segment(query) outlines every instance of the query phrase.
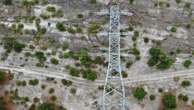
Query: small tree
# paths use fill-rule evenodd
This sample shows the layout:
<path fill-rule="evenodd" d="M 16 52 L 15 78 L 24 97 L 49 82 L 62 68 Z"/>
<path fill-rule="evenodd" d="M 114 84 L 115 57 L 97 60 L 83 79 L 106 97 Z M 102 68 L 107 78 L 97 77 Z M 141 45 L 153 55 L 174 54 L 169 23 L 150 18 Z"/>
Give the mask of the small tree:
<path fill-rule="evenodd" d="M 139 87 L 135 87 L 137 88 L 134 88 L 132 92 L 134 97 L 139 100 L 141 100 L 139 101 L 143 100 L 147 93 L 144 89 L 145 88 Z"/>

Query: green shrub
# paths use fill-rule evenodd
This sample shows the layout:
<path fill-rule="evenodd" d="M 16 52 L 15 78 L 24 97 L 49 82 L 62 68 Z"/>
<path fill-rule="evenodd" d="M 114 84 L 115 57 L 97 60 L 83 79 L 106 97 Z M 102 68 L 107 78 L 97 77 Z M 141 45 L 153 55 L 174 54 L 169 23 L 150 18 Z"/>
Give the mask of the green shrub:
<path fill-rule="evenodd" d="M 98 3 L 97 2 L 96 0 L 89 0 L 89 3 L 94 4 Z"/>
<path fill-rule="evenodd" d="M 94 22 L 90 23 L 90 24 L 87 30 L 89 32 L 87 33 L 96 34 L 100 28 L 100 25 Z"/>
<path fill-rule="evenodd" d="M 70 67 L 70 71 L 69 69 L 70 75 L 79 77 L 80 72 L 79 69 L 73 68 L 75 67 Z"/>
<path fill-rule="evenodd" d="M 189 68 L 192 63 L 192 61 L 190 60 L 185 60 L 183 63 L 184 67 Z"/>
<path fill-rule="evenodd" d="M 56 91 L 52 88 L 49 89 L 49 94 L 51 94 L 55 92 Z"/>
<path fill-rule="evenodd" d="M 22 48 L 25 48 L 25 45 L 21 43 L 17 42 L 15 42 L 14 45 L 14 50 L 19 53 L 20 52 L 24 49 Z"/>
<path fill-rule="evenodd" d="M 104 59 L 102 57 L 98 56 L 97 56 L 94 61 L 95 64 L 100 64 L 100 65 L 104 63 Z"/>
<path fill-rule="evenodd" d="M 126 64 L 126 68 L 130 68 L 133 63 L 132 61 L 128 61 Z"/>
<path fill-rule="evenodd" d="M 39 51 L 38 51 L 36 52 L 35 53 L 35 57 L 40 61 L 38 62 L 42 62 L 46 61 L 46 58 L 43 52 Z"/>
<path fill-rule="evenodd" d="M 6 5 L 12 5 L 13 4 L 13 0 L 3 0 L 3 4 Z M 0 108 L 0 110 L 1 110 L 1 109 Z"/>
<path fill-rule="evenodd" d="M 56 8 L 52 6 L 49 6 L 45 9 L 49 12 L 56 12 Z"/>
<path fill-rule="evenodd" d="M 61 81 L 63 85 L 68 86 L 72 85 L 72 82 L 65 79 L 62 79 Z"/>
<path fill-rule="evenodd" d="M 55 17 L 63 17 L 64 16 L 64 12 L 61 10 L 57 10 L 54 14 Z"/>
<path fill-rule="evenodd" d="M 77 18 L 83 18 L 83 14 L 79 14 L 78 13 Z"/>
<path fill-rule="evenodd" d="M 87 79 L 88 80 L 94 81 L 97 77 L 96 72 L 91 70 L 92 69 L 87 69 L 83 71 L 83 78 Z"/>
<path fill-rule="evenodd" d="M 157 68 L 161 70 L 167 69 L 170 68 L 173 63 L 173 62 L 172 58 L 168 57 L 165 53 L 164 55 L 164 51 L 163 53 L 159 48 L 151 48 L 149 51 L 150 56 L 151 56 L 148 61 L 147 64 L 151 67 L 156 65 Z"/>
<path fill-rule="evenodd" d="M 143 100 L 147 93 L 144 89 L 145 88 L 139 87 L 135 87 L 137 88 L 134 88 L 132 92 L 134 97 L 139 100 L 141 100 L 139 101 Z"/>
<path fill-rule="evenodd" d="M 182 81 L 181 85 L 184 87 L 187 87 L 191 85 L 191 82 L 187 80 L 183 80 L 185 81 Z"/>
<path fill-rule="evenodd" d="M 123 78 L 127 78 L 128 76 L 127 72 L 123 71 L 122 72 L 122 76 Z"/>
<path fill-rule="evenodd" d="M 132 4 L 134 3 L 134 0 L 129 0 L 129 3 Z"/>
<path fill-rule="evenodd" d="M 50 61 L 52 64 L 57 65 L 58 65 L 59 61 L 55 58 L 51 58 Z"/>
<path fill-rule="evenodd" d="M 158 59 L 157 59 L 154 57 L 153 57 L 149 59 L 147 63 L 150 67 L 152 67 L 156 65 L 157 63 L 158 65 Z"/>
<path fill-rule="evenodd" d="M 65 41 L 64 43 L 63 41 L 62 48 L 64 50 L 68 49 L 69 45 L 69 43 Z"/>
<path fill-rule="evenodd" d="M 177 5 L 178 4 L 181 3 L 182 0 L 176 0 Z"/>
<path fill-rule="evenodd" d="M 144 43 L 148 43 L 149 42 L 149 38 L 145 37 L 144 38 Z"/>
<path fill-rule="evenodd" d="M 71 88 L 70 91 L 70 93 L 75 94 L 76 94 L 76 89 L 75 88 Z"/>
<path fill-rule="evenodd" d="M 55 106 L 54 104 L 48 103 L 41 103 L 43 104 L 39 104 L 37 107 L 37 110 L 54 110 Z"/>
<path fill-rule="evenodd" d="M 60 31 L 66 31 L 66 29 L 63 23 L 59 22 L 56 24 L 56 28 Z"/>
<path fill-rule="evenodd" d="M 0 100 L 0 110 L 6 110 L 4 99 L 4 98 L 1 97 Z"/>
<path fill-rule="evenodd" d="M 155 98 L 155 95 L 150 95 L 150 97 L 149 97 L 151 101 L 155 100 L 156 96 Z"/>
<path fill-rule="evenodd" d="M 0 71 L 0 81 L 4 81 L 6 78 L 6 72 L 1 70 Z"/>
<path fill-rule="evenodd" d="M 71 27 L 67 29 L 68 32 L 72 34 L 75 34 L 76 32 L 76 30 L 75 30 Z"/>
<path fill-rule="evenodd" d="M 171 32 L 177 32 L 177 28 L 173 26 L 171 29 Z"/>
<path fill-rule="evenodd" d="M 179 94 L 178 97 L 178 99 L 183 101 L 186 102 L 189 100 L 188 96 L 187 95 Z"/>
<path fill-rule="evenodd" d="M 184 8 L 189 9 L 191 8 L 191 3 L 187 2 L 186 1 Z"/>
<path fill-rule="evenodd" d="M 25 48 L 25 45 L 17 41 L 15 38 L 11 37 L 5 37 L 5 39 L 4 37 L 2 41 L 4 49 L 8 52 L 11 52 L 14 48 L 15 52 L 20 52 L 24 49 L 22 48 Z"/>
<path fill-rule="evenodd" d="M 79 53 L 79 59 L 82 65 L 83 65 L 87 67 L 89 67 L 91 65 L 92 61 L 90 57 L 85 49 L 81 49 L 81 51 Z"/>
<path fill-rule="evenodd" d="M 175 109 L 177 105 L 176 98 L 177 97 L 169 93 L 166 94 L 165 93 L 162 99 L 163 104 L 164 104 L 165 109 Z"/>
<path fill-rule="evenodd" d="M 39 84 L 39 80 L 37 79 L 33 79 L 35 80 L 29 80 L 29 85 L 33 85 L 34 86 Z"/>

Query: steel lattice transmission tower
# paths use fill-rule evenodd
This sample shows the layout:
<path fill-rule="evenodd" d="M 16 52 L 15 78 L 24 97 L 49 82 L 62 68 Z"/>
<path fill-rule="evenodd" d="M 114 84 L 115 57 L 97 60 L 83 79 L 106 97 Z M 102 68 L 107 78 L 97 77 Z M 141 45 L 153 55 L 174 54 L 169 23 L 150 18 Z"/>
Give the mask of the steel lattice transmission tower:
<path fill-rule="evenodd" d="M 118 5 L 116 4 L 112 5 L 111 4 L 109 11 L 110 18 L 109 35 L 109 60 L 106 78 L 106 82 L 105 82 L 103 95 L 102 106 L 102 110 L 125 110 L 125 93 L 123 80 L 121 72 L 120 57 L 120 13 L 121 13 Z"/>

